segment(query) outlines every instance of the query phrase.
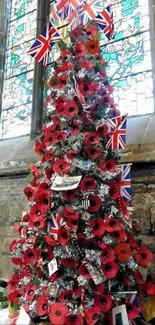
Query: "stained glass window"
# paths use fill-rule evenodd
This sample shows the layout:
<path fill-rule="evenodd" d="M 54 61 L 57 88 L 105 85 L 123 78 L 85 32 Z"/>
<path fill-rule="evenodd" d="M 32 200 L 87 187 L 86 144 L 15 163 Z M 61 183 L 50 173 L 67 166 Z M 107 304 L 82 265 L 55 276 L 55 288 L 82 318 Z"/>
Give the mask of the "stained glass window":
<path fill-rule="evenodd" d="M 127 113 L 130 115 L 138 115 L 151 113 L 154 111 L 153 90 L 152 65 L 151 60 L 150 22 L 149 7 L 150 0 L 112 0 L 115 25 L 115 38 L 108 45 L 103 43 L 102 51 L 104 58 L 107 59 L 109 66 L 108 73 L 111 78 L 111 80 L 115 87 L 115 98 L 121 112 L 122 113 Z"/>
<path fill-rule="evenodd" d="M 36 36 L 37 0 L 12 0 L 12 1 L 9 19 L 8 33 L 5 63 L 5 76 L 3 92 L 2 107 L 1 139 L 13 137 L 27 134 L 31 133 L 30 132 L 32 101 L 33 80 L 34 60 L 26 53 L 32 44 Z"/>

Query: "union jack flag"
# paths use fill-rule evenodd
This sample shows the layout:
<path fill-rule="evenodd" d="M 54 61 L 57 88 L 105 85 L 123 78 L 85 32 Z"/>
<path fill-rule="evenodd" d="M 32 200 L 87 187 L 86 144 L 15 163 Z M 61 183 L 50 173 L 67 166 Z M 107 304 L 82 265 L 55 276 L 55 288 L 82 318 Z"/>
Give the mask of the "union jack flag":
<path fill-rule="evenodd" d="M 62 215 L 52 215 L 52 219 L 50 220 L 49 227 L 49 232 L 51 236 L 52 237 L 56 240 L 57 240 L 59 231 L 59 229 L 65 225 L 66 223 L 62 217 L 60 216 Z"/>
<path fill-rule="evenodd" d="M 106 145 L 106 149 L 112 149 L 110 150 L 120 149 L 124 149 L 126 145 L 126 129 L 127 115 L 123 116 L 118 116 L 109 120 L 108 121 L 109 131 L 108 135 L 110 138 L 107 143 Z"/>
<path fill-rule="evenodd" d="M 55 0 L 57 13 L 60 18 L 63 19 L 69 18 L 71 14 L 75 11 L 80 4 L 80 0 Z"/>
<path fill-rule="evenodd" d="M 55 29 L 50 21 L 48 21 L 42 32 L 32 46 L 28 52 L 31 56 L 35 58 L 35 60 L 41 63 L 45 66 L 47 65 L 48 57 L 53 45 L 61 39 L 61 37 L 57 30 Z"/>
<path fill-rule="evenodd" d="M 88 23 L 90 21 L 88 20 L 93 20 L 97 15 L 98 14 L 103 11 L 103 5 L 101 0 L 86 0 L 84 4 L 79 7 L 78 12 L 80 18 L 84 25 Z"/>
<path fill-rule="evenodd" d="M 96 16 L 95 21 L 101 30 L 103 30 L 104 33 L 109 40 L 113 38 L 114 34 L 114 24 L 113 17 L 112 6 L 110 5 L 106 7 L 100 14 Z"/>
<path fill-rule="evenodd" d="M 119 165 L 117 166 L 119 169 L 121 173 L 120 174 L 119 181 L 120 195 L 121 197 L 126 199 L 127 200 L 131 200 L 131 164 L 122 164 L 124 165 Z"/>

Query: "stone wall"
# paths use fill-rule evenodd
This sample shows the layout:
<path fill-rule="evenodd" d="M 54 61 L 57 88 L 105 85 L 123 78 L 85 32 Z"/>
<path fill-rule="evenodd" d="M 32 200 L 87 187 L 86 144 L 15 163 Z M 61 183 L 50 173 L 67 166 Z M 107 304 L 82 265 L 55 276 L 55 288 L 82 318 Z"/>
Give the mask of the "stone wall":
<path fill-rule="evenodd" d="M 23 211 L 25 211 L 27 207 L 27 202 L 22 191 L 27 184 L 26 175 L 24 172 L 20 173 L 15 174 L 11 175 L 6 175 L 0 176 L 0 246 L 0 279 L 8 279 L 8 278 L 12 272 L 12 265 L 10 262 L 9 250 L 9 246 L 13 238 L 17 237 L 17 233 L 15 233 L 13 226 L 16 221 L 20 220 Z M 133 164 L 132 169 L 132 181 L 133 197 L 132 204 L 134 207 L 134 213 L 133 218 L 137 219 L 138 222 L 137 227 L 141 234 L 141 238 L 151 251 L 155 253 L 155 236 L 154 238 L 155 230 L 155 164 L 151 163 L 144 163 L 142 164 Z M 152 264 L 152 272 L 155 279 L 155 258 Z"/>

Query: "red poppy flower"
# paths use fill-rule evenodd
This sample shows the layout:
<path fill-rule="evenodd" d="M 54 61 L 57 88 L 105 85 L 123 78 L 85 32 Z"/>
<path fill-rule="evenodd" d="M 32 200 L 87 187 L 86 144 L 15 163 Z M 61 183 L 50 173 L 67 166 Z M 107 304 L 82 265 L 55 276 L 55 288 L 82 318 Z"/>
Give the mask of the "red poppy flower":
<path fill-rule="evenodd" d="M 98 307 L 92 307 L 86 310 L 84 310 L 84 313 L 85 319 L 88 325 L 92 325 L 97 324 L 95 323 L 99 320 L 100 312 L 100 308 Z"/>
<path fill-rule="evenodd" d="M 35 139 L 35 145 L 34 149 L 35 151 L 38 155 L 42 155 L 44 153 L 45 145 L 42 143 L 37 139 Z"/>
<path fill-rule="evenodd" d="M 30 218 L 29 214 L 26 214 L 22 216 L 21 221 L 24 222 L 28 222 Z"/>
<path fill-rule="evenodd" d="M 49 192 L 50 188 L 48 181 L 40 183 L 38 185 L 38 190 L 40 191 L 44 191 L 45 193 L 45 191 Z"/>
<path fill-rule="evenodd" d="M 72 301 L 73 290 L 72 292 L 72 290 L 65 290 L 61 291 L 61 293 L 58 298 L 59 300 L 59 301 L 63 302 L 68 301 Z"/>
<path fill-rule="evenodd" d="M 11 254 L 15 249 L 16 251 L 16 248 L 21 246 L 22 248 L 22 246 L 25 242 L 25 239 L 22 239 L 18 240 L 15 239 L 11 242 L 10 246 L 10 250 Z"/>
<path fill-rule="evenodd" d="M 92 82 L 81 82 L 79 85 L 79 89 L 82 94 L 82 95 L 87 96 L 92 95 L 97 93 L 98 89 L 98 83 Z"/>
<path fill-rule="evenodd" d="M 131 320 L 138 317 L 140 315 L 140 311 L 134 304 L 130 303 L 126 303 L 126 307 L 127 311 L 128 319 Z"/>
<path fill-rule="evenodd" d="M 138 284 L 144 284 L 144 279 L 142 274 L 140 274 L 142 273 L 138 271 L 134 271 L 133 274 L 134 279 L 135 279 Z"/>
<path fill-rule="evenodd" d="M 106 231 L 111 232 L 109 233 L 116 231 L 120 231 L 122 228 L 121 223 L 120 225 L 119 221 L 112 217 L 109 216 L 104 219 L 104 223 Z"/>
<path fill-rule="evenodd" d="M 66 50 L 59 50 L 61 51 L 61 55 L 64 59 L 65 58 L 70 55 L 70 53 L 69 49 L 64 49 Z"/>
<path fill-rule="evenodd" d="M 85 177 L 85 179 L 84 177 L 80 183 L 80 189 L 83 191 L 87 191 L 85 192 L 89 191 L 93 191 L 96 187 L 96 182 L 94 178 L 89 178 Z"/>
<path fill-rule="evenodd" d="M 44 216 L 44 212 L 45 210 L 43 205 L 37 203 L 35 204 L 31 207 L 31 209 L 29 214 L 30 216 L 30 220 L 35 221 L 36 221 L 42 217 Z"/>
<path fill-rule="evenodd" d="M 91 40 L 87 42 L 86 45 L 87 50 L 89 54 L 98 54 L 100 50 L 99 41 L 95 40 Z"/>
<path fill-rule="evenodd" d="M 94 279 L 89 279 L 89 284 L 91 288 L 94 292 L 103 294 L 105 289 L 105 283 L 102 282 L 101 284 L 97 285 L 96 286 L 93 280 Z"/>
<path fill-rule="evenodd" d="M 100 137 L 102 137 L 106 136 L 109 130 L 109 129 L 107 124 L 104 124 L 100 125 L 97 129 L 97 131 Z"/>
<path fill-rule="evenodd" d="M 69 79 L 66 75 L 62 75 L 58 77 L 58 81 L 59 85 L 60 88 L 58 89 L 62 88 L 61 89 L 64 89 L 66 86 L 69 80 Z"/>
<path fill-rule="evenodd" d="M 60 129 L 60 123 L 57 117 L 52 117 L 54 116 L 50 117 L 50 121 L 51 123 L 49 127 L 48 128 L 48 133 L 49 131 L 52 132 Z"/>
<path fill-rule="evenodd" d="M 62 264 L 69 267 L 73 268 L 77 268 L 78 264 L 78 261 L 76 259 L 69 257 L 67 258 L 65 258 L 61 259 L 61 264 Z"/>
<path fill-rule="evenodd" d="M 54 135 L 49 133 L 50 134 L 47 134 L 44 138 L 44 143 L 46 147 L 51 146 L 49 145 L 53 144 L 54 140 L 54 138 L 53 140 Z"/>
<path fill-rule="evenodd" d="M 79 274 L 86 278 L 91 279 L 92 277 L 89 272 L 87 268 L 87 263 L 83 263 L 80 268 L 79 270 Z"/>
<path fill-rule="evenodd" d="M 47 296 L 43 294 L 37 301 L 36 308 L 36 313 L 39 317 L 40 316 L 48 315 L 50 311 L 50 306 L 48 301 L 48 297 Z"/>
<path fill-rule="evenodd" d="M 90 204 L 90 205 L 88 209 L 88 212 L 93 213 L 97 212 L 100 208 L 102 203 L 102 201 L 100 197 L 96 195 L 92 195 L 88 197 Z"/>
<path fill-rule="evenodd" d="M 38 169 L 35 165 L 36 164 L 31 164 L 30 167 L 30 171 L 32 174 L 35 180 L 39 179 L 40 175 L 40 173 Z"/>
<path fill-rule="evenodd" d="M 9 291 L 15 291 L 18 285 L 20 278 L 19 280 L 18 274 L 13 274 L 11 279 L 7 282 L 7 287 Z"/>
<path fill-rule="evenodd" d="M 65 246 L 68 242 L 70 239 L 70 234 L 69 230 L 63 227 L 61 227 L 59 231 L 58 238 L 58 240 L 62 246 Z"/>
<path fill-rule="evenodd" d="M 115 253 L 120 261 L 123 262 L 128 261 L 130 258 L 132 253 L 131 252 L 130 244 L 126 243 L 119 243 L 115 248 Z"/>
<path fill-rule="evenodd" d="M 110 261 L 106 262 L 106 263 L 102 265 L 102 270 L 105 275 L 108 279 L 114 278 L 116 275 L 118 271 L 118 265 L 113 261 Z"/>
<path fill-rule="evenodd" d="M 120 195 L 118 186 L 117 182 L 108 182 L 109 190 L 109 194 L 112 200 L 115 200 L 120 199 Z"/>
<path fill-rule="evenodd" d="M 112 232 L 111 234 L 116 240 L 120 242 L 125 241 L 127 237 L 126 233 L 124 229 L 120 229 L 122 230 Z"/>
<path fill-rule="evenodd" d="M 102 153 L 99 149 L 94 147 L 95 146 L 87 146 L 86 149 L 87 154 L 89 157 L 89 158 L 97 160 L 95 159 L 98 159 L 100 156 L 101 158 Z"/>
<path fill-rule="evenodd" d="M 99 295 L 96 297 L 95 298 L 94 304 L 98 307 L 99 307 L 101 312 L 105 313 L 109 311 L 111 309 L 112 305 L 112 299 L 110 295 Z"/>
<path fill-rule="evenodd" d="M 80 126 L 79 122 L 74 120 L 75 121 L 72 121 L 69 125 L 69 130 L 72 136 L 73 135 L 78 135 L 80 132 Z"/>
<path fill-rule="evenodd" d="M 72 220 L 67 220 L 67 226 L 74 231 L 77 231 L 78 227 L 78 225 L 79 221 L 74 219 Z"/>
<path fill-rule="evenodd" d="M 79 65 L 82 70 L 83 68 L 87 70 L 91 70 L 93 68 L 93 64 L 89 61 L 85 61 L 87 60 L 80 62 Z"/>
<path fill-rule="evenodd" d="M 58 131 L 54 133 L 53 138 L 54 143 L 60 142 L 66 139 L 68 136 L 67 132 L 63 131 Z"/>
<path fill-rule="evenodd" d="M 7 297 L 8 301 L 15 304 L 19 304 L 19 300 L 22 296 L 21 292 L 18 290 L 16 290 L 7 295 Z"/>
<path fill-rule="evenodd" d="M 84 141 L 86 145 L 90 145 L 97 144 L 99 143 L 100 139 L 99 135 L 95 132 L 88 132 L 90 133 L 86 133 L 83 138 Z"/>
<path fill-rule="evenodd" d="M 46 162 L 53 161 L 54 155 L 53 156 L 53 152 L 50 148 L 50 150 L 46 151 L 44 155 L 42 156 L 41 160 L 42 164 Z"/>
<path fill-rule="evenodd" d="M 61 303 L 57 302 L 58 303 L 51 304 L 51 310 L 49 316 L 51 323 L 55 325 L 64 325 L 66 318 L 67 315 L 69 310 L 68 311 L 68 307 Z"/>
<path fill-rule="evenodd" d="M 106 245 L 104 249 L 103 247 L 100 257 L 103 264 L 104 263 L 111 262 L 115 260 L 115 255 L 114 251 L 111 247 L 107 246 Z"/>
<path fill-rule="evenodd" d="M 66 117 L 70 118 L 71 119 L 75 117 L 78 113 L 79 110 L 77 105 L 75 101 L 73 100 L 71 101 L 66 102 L 64 106 L 65 112 L 64 112 Z"/>
<path fill-rule="evenodd" d="M 69 190 L 67 191 L 63 191 L 62 194 L 63 197 L 66 201 L 71 202 L 75 199 L 76 195 L 76 190 Z"/>
<path fill-rule="evenodd" d="M 37 285 L 33 283 L 30 283 L 26 285 L 25 288 L 25 293 L 26 291 L 25 297 L 26 301 L 32 301 L 34 298 L 36 293 Z"/>
<path fill-rule="evenodd" d="M 76 210 L 70 207 L 64 207 L 63 210 L 63 214 L 65 218 L 71 220 L 75 220 L 79 219 L 79 212 Z"/>
<path fill-rule="evenodd" d="M 75 150 L 71 149 L 72 150 L 68 150 L 66 154 L 67 158 L 72 161 L 77 158 L 78 154 Z"/>
<path fill-rule="evenodd" d="M 45 240 L 47 244 L 53 247 L 57 246 L 55 245 L 57 244 L 55 240 L 49 236 L 44 236 L 44 240 Z"/>
<path fill-rule="evenodd" d="M 64 116 L 65 114 L 65 112 L 64 103 L 60 103 L 59 106 L 56 106 L 56 114 L 59 116 Z"/>
<path fill-rule="evenodd" d="M 23 258 L 17 257 L 12 257 L 12 259 L 11 259 L 13 264 L 18 265 L 22 265 L 23 264 L 22 259 Z"/>
<path fill-rule="evenodd" d="M 64 62 L 60 65 L 62 66 L 59 66 L 56 70 L 57 75 L 59 73 L 61 73 L 67 71 L 71 71 L 73 69 L 73 65 L 69 62 L 65 61 L 67 62 Z M 65 53 L 67 53 L 66 51 Z"/>
<path fill-rule="evenodd" d="M 100 163 L 99 167 L 102 171 L 107 172 L 114 172 L 116 169 L 116 165 L 114 160 L 106 160 L 108 161 L 104 161 Z"/>
<path fill-rule="evenodd" d="M 29 221 L 29 227 L 39 229 L 41 229 L 45 227 L 45 220 L 41 217 L 42 218 L 38 218 L 36 221 L 30 220 Z"/>
<path fill-rule="evenodd" d="M 34 191 L 31 187 L 27 187 L 24 189 L 24 193 L 27 198 L 28 201 L 33 201 L 34 199 Z"/>
<path fill-rule="evenodd" d="M 67 316 L 65 322 L 66 320 L 66 325 L 83 325 L 83 319 L 81 315 L 76 314 L 72 314 Z"/>
<path fill-rule="evenodd" d="M 147 268 L 149 261 L 150 263 L 153 259 L 153 255 L 146 247 L 142 247 L 140 248 L 139 248 L 136 255 L 135 256 L 136 260 L 138 264 L 145 268 Z"/>
<path fill-rule="evenodd" d="M 70 170 L 71 166 L 68 162 L 63 159 L 59 158 L 61 159 L 57 158 L 59 159 L 56 159 L 54 164 L 53 167 L 53 171 L 56 173 L 60 173 L 58 174 L 65 173 L 66 173 Z"/>
<path fill-rule="evenodd" d="M 142 283 L 140 284 L 139 282 L 138 287 L 139 293 L 146 297 L 147 296 L 151 295 L 155 295 L 155 284 L 151 283 L 153 282 L 148 282 L 146 283 Z"/>
<path fill-rule="evenodd" d="M 36 250 L 34 249 L 28 248 L 28 249 L 24 251 L 23 256 L 24 262 L 28 265 L 32 265 L 36 263 L 38 258 L 38 254 Z"/>
<path fill-rule="evenodd" d="M 52 191 L 47 192 L 46 190 L 45 192 L 43 191 L 39 192 L 37 194 L 36 200 L 37 198 L 37 203 L 41 205 L 42 205 L 43 209 L 45 210 L 49 209 L 51 205 L 50 198 L 52 195 Z"/>
<path fill-rule="evenodd" d="M 105 231 L 104 222 L 101 218 L 97 217 L 99 218 L 95 218 L 91 220 L 89 226 L 91 233 L 93 233 L 94 236 L 101 236 L 103 235 Z"/>
<path fill-rule="evenodd" d="M 93 24 L 89 24 L 86 28 L 86 34 L 91 37 L 94 38 L 97 36 L 98 32 L 97 26 Z"/>
<path fill-rule="evenodd" d="M 86 48 L 84 44 L 82 43 L 76 43 L 75 50 L 74 51 L 74 55 L 78 58 L 85 57 L 86 52 Z"/>
<path fill-rule="evenodd" d="M 45 172 L 46 175 L 49 180 L 50 180 L 53 174 L 53 169 L 54 168 L 50 167 L 46 169 Z"/>
<path fill-rule="evenodd" d="M 104 243 L 102 238 L 100 237 L 95 237 L 93 240 L 94 244 L 103 249 L 106 247 L 106 244 Z"/>

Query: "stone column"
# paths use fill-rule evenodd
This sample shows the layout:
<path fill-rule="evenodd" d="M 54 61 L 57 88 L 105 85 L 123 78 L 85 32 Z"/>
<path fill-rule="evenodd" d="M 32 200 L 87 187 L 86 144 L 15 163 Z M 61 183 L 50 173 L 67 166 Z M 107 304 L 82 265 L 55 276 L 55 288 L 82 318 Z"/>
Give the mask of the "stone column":
<path fill-rule="evenodd" d="M 39 135 L 41 131 L 43 115 L 43 99 L 44 83 L 45 67 L 43 67 L 40 63 L 36 62 L 35 63 L 34 73 L 33 92 L 32 112 L 31 123 L 31 139 L 32 139 Z M 45 0 L 47 1 L 38 0 L 37 13 L 37 36 L 41 33 L 43 28 L 48 20 L 49 12 L 49 1 Z"/>
<path fill-rule="evenodd" d="M 7 30 L 7 2 L 9 1 L 4 0 L 0 0 L 0 112 L 1 114 L 2 106 L 2 93 L 3 89 L 4 73 L 4 69 L 5 51 L 6 40 Z"/>

